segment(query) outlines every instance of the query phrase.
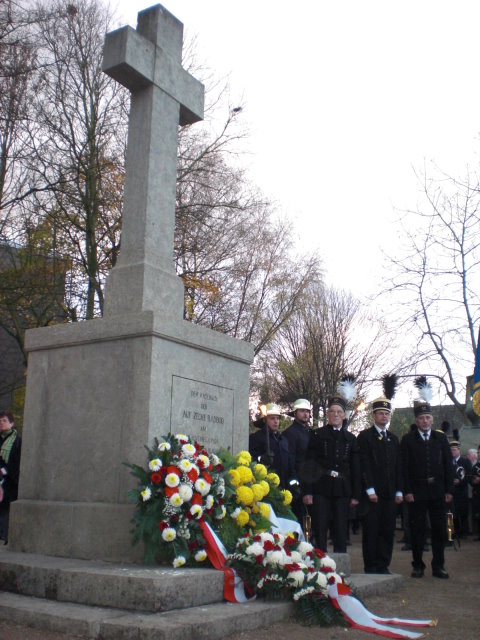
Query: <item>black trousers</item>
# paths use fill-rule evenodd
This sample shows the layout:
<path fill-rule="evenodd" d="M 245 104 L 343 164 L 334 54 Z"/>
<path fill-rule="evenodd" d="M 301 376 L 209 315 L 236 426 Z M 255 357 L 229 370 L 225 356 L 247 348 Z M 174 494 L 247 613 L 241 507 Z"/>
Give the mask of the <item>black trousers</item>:
<path fill-rule="evenodd" d="M 362 548 L 364 563 L 364 569 L 366 573 L 384 572 L 389 567 L 392 557 L 394 536 L 396 520 L 396 504 L 394 498 L 379 498 L 377 503 L 368 502 L 368 509 L 363 519 L 362 528 L 363 532 L 362 539 Z"/>
<path fill-rule="evenodd" d="M 325 497 L 317 494 L 313 496 L 312 523 L 312 530 L 315 541 L 317 547 L 323 551 L 327 552 L 327 536 L 329 527 L 332 523 L 333 552 L 337 553 L 346 553 L 347 532 L 350 498 L 344 497 Z"/>
<path fill-rule="evenodd" d="M 413 559 L 412 564 L 414 568 L 426 568 L 423 559 L 423 551 L 426 539 L 426 515 L 429 515 L 431 531 L 432 555 L 431 569 L 444 569 L 444 551 L 446 539 L 446 504 L 444 499 L 438 500 L 416 500 L 412 503 L 408 503 L 409 511 L 411 534 L 412 553 Z"/>

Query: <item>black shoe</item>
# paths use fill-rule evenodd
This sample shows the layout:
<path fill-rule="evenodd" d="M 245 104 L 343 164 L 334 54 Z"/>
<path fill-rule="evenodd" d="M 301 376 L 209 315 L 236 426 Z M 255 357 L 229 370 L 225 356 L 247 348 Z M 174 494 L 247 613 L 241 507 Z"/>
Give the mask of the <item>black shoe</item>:
<path fill-rule="evenodd" d="M 449 578 L 449 574 L 442 568 L 438 569 L 432 569 L 432 576 L 438 578 L 443 579 L 447 579 Z"/>
<path fill-rule="evenodd" d="M 412 549 L 411 545 L 407 543 L 408 544 L 406 544 L 400 549 L 403 551 L 407 551 L 412 550 Z"/>
<path fill-rule="evenodd" d="M 392 575 L 391 571 L 387 568 L 379 570 L 375 573 L 379 574 L 386 575 Z"/>
<path fill-rule="evenodd" d="M 414 568 L 411 574 L 411 577 L 414 578 L 423 578 L 424 576 L 424 569 L 422 568 Z"/>

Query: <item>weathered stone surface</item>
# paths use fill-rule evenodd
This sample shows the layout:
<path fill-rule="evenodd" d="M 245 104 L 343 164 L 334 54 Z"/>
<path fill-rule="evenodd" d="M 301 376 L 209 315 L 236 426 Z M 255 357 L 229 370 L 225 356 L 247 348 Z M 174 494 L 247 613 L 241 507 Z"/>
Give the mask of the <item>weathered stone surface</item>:
<path fill-rule="evenodd" d="M 159 4 L 140 13 L 136 32 L 127 27 L 106 37 L 105 70 L 132 90 L 120 259 L 107 280 L 104 318 L 71 325 L 54 326 L 27 332 L 26 345 L 29 355 L 19 499 L 11 508 L 9 540 L 12 550 L 80 558 L 140 562 L 143 550 L 130 544 L 133 507 L 126 496 L 134 481 L 123 462 L 145 464 L 144 444 L 152 445 L 153 438 L 180 430 L 193 435 L 212 451 L 223 446 L 237 451 L 248 446 L 248 418 L 249 366 L 253 358 L 252 346 L 183 321 L 183 284 L 174 272 L 172 257 L 175 214 L 176 159 L 179 122 L 194 122 L 203 116 L 203 87 L 181 68 L 182 24 Z"/>

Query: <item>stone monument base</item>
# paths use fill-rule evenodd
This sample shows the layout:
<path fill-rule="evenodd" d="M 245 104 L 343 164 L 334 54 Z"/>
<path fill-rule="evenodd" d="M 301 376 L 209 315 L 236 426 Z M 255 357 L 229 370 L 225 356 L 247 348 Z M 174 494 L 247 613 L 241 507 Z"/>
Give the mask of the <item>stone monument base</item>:
<path fill-rule="evenodd" d="M 142 550 L 131 545 L 133 506 L 126 495 L 135 482 L 124 462 L 145 465 L 145 445 L 152 446 L 155 435 L 160 439 L 169 432 L 189 434 L 211 451 L 227 448 L 235 452 L 248 447 L 248 409 L 249 367 L 254 353 L 251 345 L 182 320 L 177 322 L 146 310 L 142 313 L 38 329 L 27 333 L 28 365 L 28 386 L 25 410 L 19 500 L 11 506 L 9 543 L 12 550 L 71 557 L 129 562 L 140 562 Z"/>

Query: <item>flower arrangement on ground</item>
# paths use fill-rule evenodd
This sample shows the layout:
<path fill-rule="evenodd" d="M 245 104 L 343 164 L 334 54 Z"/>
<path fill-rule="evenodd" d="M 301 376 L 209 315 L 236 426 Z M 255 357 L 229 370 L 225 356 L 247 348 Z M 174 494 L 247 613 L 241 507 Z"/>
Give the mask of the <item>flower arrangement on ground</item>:
<path fill-rule="evenodd" d="M 343 583 L 342 577 L 336 571 L 336 565 L 333 559 L 307 542 L 298 540 L 293 534 L 264 532 L 252 535 L 246 535 L 238 540 L 235 550 L 227 557 L 227 563 L 234 568 L 246 584 L 249 590 L 267 598 L 292 598 L 295 604 L 300 618 L 308 624 L 318 623 L 323 625 L 344 622 L 328 598 L 328 586 L 337 583 Z"/>
<path fill-rule="evenodd" d="M 211 454 L 199 443 L 190 441 L 189 436 L 182 434 L 169 434 L 160 441 L 156 438 L 151 448 L 146 447 L 148 460 L 146 468 L 133 464 L 127 464 L 138 481 L 138 487 L 129 491 L 129 498 L 135 502 L 133 542 L 143 541 L 145 548 L 144 559 L 146 563 L 167 562 L 176 567 L 203 562 L 207 557 L 201 523 L 208 523 L 218 535 L 227 549 L 232 550 L 239 538 L 247 531 L 266 531 L 271 525 L 269 519 L 272 507 L 278 515 L 295 519 L 288 505 L 292 501 L 290 492 L 280 490 L 278 474 L 269 473 L 266 466 L 252 463 L 250 455 L 246 450 L 234 457 L 227 451 Z"/>
<path fill-rule="evenodd" d="M 276 515 L 295 520 L 295 517 L 290 507 L 292 496 L 291 492 L 280 488 L 280 479 L 276 473 L 268 471 L 267 467 L 262 464 L 252 462 L 250 454 L 246 451 L 241 451 L 235 458 L 227 452 L 221 452 L 226 472 L 226 483 L 228 487 L 233 487 L 232 491 L 226 492 L 233 509 L 229 514 L 235 518 L 240 527 L 248 527 L 252 530 L 264 530 L 270 527 L 271 510 L 274 509 Z"/>
<path fill-rule="evenodd" d="M 204 561 L 207 557 L 204 538 L 198 523 L 205 520 L 213 527 L 227 515 L 224 503 L 225 490 L 224 469 L 217 455 L 208 453 L 200 444 L 190 442 L 189 437 L 183 434 L 169 435 L 160 442 L 156 437 L 152 448 L 147 448 L 149 465 L 146 469 L 134 464 L 127 464 L 139 481 L 139 487 L 129 491 L 129 497 L 136 502 L 134 517 L 134 542 L 143 541 L 145 546 L 145 559 L 146 563 L 159 562 L 171 562 L 175 567 Z"/>

